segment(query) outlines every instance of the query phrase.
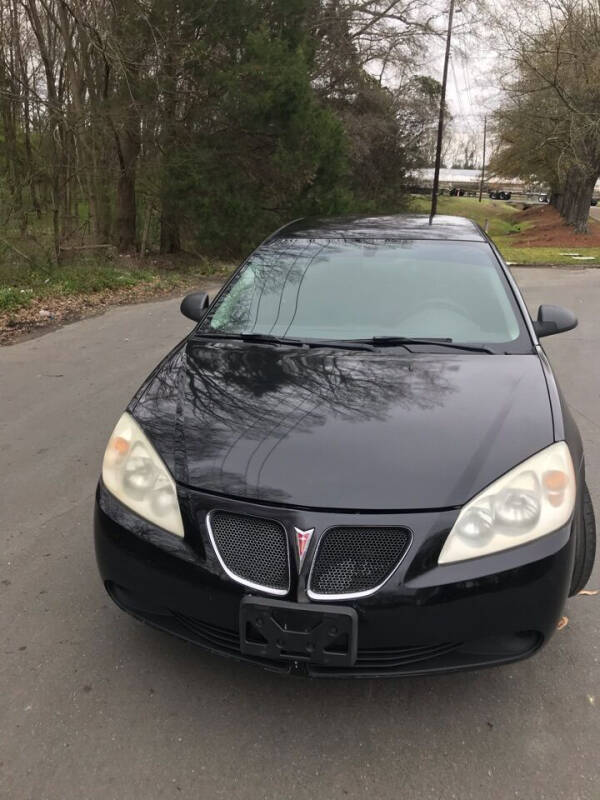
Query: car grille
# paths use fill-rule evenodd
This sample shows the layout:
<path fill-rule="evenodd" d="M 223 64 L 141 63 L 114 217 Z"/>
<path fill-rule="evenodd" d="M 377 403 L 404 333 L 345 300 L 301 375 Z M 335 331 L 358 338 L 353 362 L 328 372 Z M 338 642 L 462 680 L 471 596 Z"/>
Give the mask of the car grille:
<path fill-rule="evenodd" d="M 346 674 L 361 675 L 381 675 L 398 673 L 425 662 L 433 662 L 437 659 L 442 659 L 461 646 L 458 641 L 426 645 L 408 645 L 401 647 L 396 647 L 373 649 L 359 647 L 355 665 L 346 668 L 330 667 L 312 664 L 307 666 L 311 674 L 322 676 Z M 195 642 L 223 654 L 240 658 L 239 632 L 215 626 L 173 611 L 172 615 L 177 621 L 191 636 Z M 285 662 L 256 657 L 243 657 L 248 660 L 287 672 L 289 665 Z"/>
<path fill-rule="evenodd" d="M 353 595 L 364 595 L 375 591 L 392 573 L 407 550 L 410 540 L 410 533 L 405 528 L 381 527 L 337 527 L 326 531 L 320 542 L 309 579 L 309 595 L 313 598 Z"/>
<path fill-rule="evenodd" d="M 222 511 L 212 511 L 208 517 L 208 527 L 214 547 L 224 568 L 233 579 L 250 586 L 275 594 L 285 594 L 290 588 L 290 573 L 287 538 L 284 528 L 276 521 Z"/>
<path fill-rule="evenodd" d="M 451 653 L 459 647 L 460 643 L 448 642 L 425 646 L 413 646 L 379 649 L 359 649 L 355 665 L 350 668 L 355 675 L 366 674 L 374 674 L 383 675 L 387 673 L 394 674 L 421 662 L 426 662 L 441 658 Z M 310 668 L 313 675 L 322 675 L 343 674 L 344 670 L 338 668 L 311 664 Z"/>
<path fill-rule="evenodd" d="M 239 633 L 201 621 L 197 619 L 172 611 L 172 616 L 191 636 L 193 641 L 198 644 L 218 653 L 242 659 L 239 642 Z M 244 659 L 258 662 L 284 672 L 288 671 L 288 663 L 264 658 L 250 658 Z"/>

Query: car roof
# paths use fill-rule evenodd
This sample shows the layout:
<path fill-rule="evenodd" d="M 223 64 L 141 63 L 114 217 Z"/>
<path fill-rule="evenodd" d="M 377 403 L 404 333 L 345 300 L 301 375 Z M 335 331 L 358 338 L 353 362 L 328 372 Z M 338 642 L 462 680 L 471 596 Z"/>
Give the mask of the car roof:
<path fill-rule="evenodd" d="M 271 238 L 364 239 L 409 240 L 418 239 L 452 241 L 487 241 L 487 237 L 478 225 L 471 220 L 464 217 L 454 216 L 436 215 L 430 225 L 429 215 L 399 214 L 382 216 L 344 216 L 324 218 L 313 217 L 295 220 L 277 231 Z"/>

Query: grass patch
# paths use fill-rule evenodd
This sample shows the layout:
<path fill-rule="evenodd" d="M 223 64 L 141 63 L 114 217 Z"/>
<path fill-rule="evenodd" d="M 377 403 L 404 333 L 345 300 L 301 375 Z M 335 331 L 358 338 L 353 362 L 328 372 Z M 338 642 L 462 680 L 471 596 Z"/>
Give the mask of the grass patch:
<path fill-rule="evenodd" d="M 443 195 L 438 198 L 438 214 L 461 216 L 470 218 L 484 228 L 487 221 L 489 234 L 494 239 L 498 236 L 505 236 L 520 232 L 531 223 L 519 223 L 518 217 L 520 212 L 517 208 L 501 201 L 493 201 L 488 198 L 483 198 L 480 204 L 477 198 L 461 197 L 452 197 Z M 431 198 L 424 196 L 414 196 L 411 201 L 410 210 L 416 213 L 430 213 Z"/>
<path fill-rule="evenodd" d="M 0 312 L 5 311 L 10 311 L 27 306 L 31 303 L 32 289 L 21 289 L 11 286 L 0 286 Z"/>
<path fill-rule="evenodd" d="M 579 266 L 600 266 L 600 247 L 540 247 L 534 246 L 521 248 L 511 246 L 500 241 L 496 240 L 496 244 L 507 262 L 523 265 L 532 264 L 545 264 Z M 572 252 L 584 256 L 590 256 L 595 257 L 593 261 L 578 260 L 561 254 L 566 252 Z"/>
<path fill-rule="evenodd" d="M 72 263 L 64 263 L 58 266 L 34 265 L 17 265 L 0 259 L 0 345 L 10 344 L 23 337 L 101 312 L 111 306 L 141 302 L 201 288 L 205 290 L 219 286 L 231 271 L 234 265 L 181 254 L 176 256 L 148 258 L 118 257 L 99 260 L 79 255 Z"/>
<path fill-rule="evenodd" d="M 118 258 L 115 263 L 110 261 L 84 260 L 52 267 L 26 266 L 17 266 L 11 263 L 0 263 L 0 313 L 14 311 L 48 299 L 95 295 L 101 293 L 117 293 L 138 287 L 161 294 L 180 288 L 192 286 L 197 279 L 227 274 L 230 269 L 229 265 L 198 260 L 187 264 L 180 259 L 172 263 L 154 264 L 145 260 L 140 264 L 129 258 Z"/>
<path fill-rule="evenodd" d="M 467 217 L 477 222 L 483 229 L 488 222 L 488 233 L 506 261 L 524 265 L 532 264 L 575 265 L 582 266 L 600 264 L 600 247 L 583 247 L 571 244 L 549 247 L 531 245 L 521 246 L 515 238 L 517 234 L 535 230 L 536 223 L 523 217 L 524 212 L 517 207 L 501 201 L 495 201 L 485 198 L 480 204 L 476 198 L 440 196 L 438 200 L 438 213 L 443 214 Z M 411 201 L 410 210 L 416 213 L 430 213 L 430 197 L 414 196 Z M 595 261 L 580 261 L 560 254 L 566 252 L 575 252 L 585 256 L 593 256 Z"/>

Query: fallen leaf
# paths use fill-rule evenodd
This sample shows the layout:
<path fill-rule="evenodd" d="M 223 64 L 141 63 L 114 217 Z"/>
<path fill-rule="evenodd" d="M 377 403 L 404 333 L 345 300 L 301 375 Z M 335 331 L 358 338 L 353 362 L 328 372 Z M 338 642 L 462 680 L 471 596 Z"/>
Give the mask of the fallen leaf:
<path fill-rule="evenodd" d="M 562 616 L 557 625 L 557 630 L 561 630 L 565 628 L 568 624 L 569 621 L 567 616 Z"/>
<path fill-rule="evenodd" d="M 597 590 L 588 590 L 584 589 L 579 592 L 578 595 L 591 596 L 595 596 L 599 594 L 600 594 L 600 590 L 596 589 Z"/>

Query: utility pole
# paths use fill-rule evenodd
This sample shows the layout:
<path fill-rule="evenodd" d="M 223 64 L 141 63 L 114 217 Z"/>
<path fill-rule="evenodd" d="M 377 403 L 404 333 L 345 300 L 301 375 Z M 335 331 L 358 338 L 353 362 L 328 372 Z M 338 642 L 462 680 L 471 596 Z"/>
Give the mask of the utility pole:
<path fill-rule="evenodd" d="M 432 224 L 435 215 L 437 211 L 437 205 L 439 186 L 439 176 L 443 138 L 445 103 L 451 42 L 452 29 L 455 0 L 450 0 L 448 16 L 448 24 L 443 74 L 440 103 L 435 164 L 431 205 L 431 210 L 429 223 Z"/>
<path fill-rule="evenodd" d="M 482 201 L 483 188 L 485 176 L 486 152 L 487 123 L 487 114 L 484 118 L 484 126 L 483 149 L 483 155 L 481 175 L 479 197 L 479 203 L 483 202 Z"/>

